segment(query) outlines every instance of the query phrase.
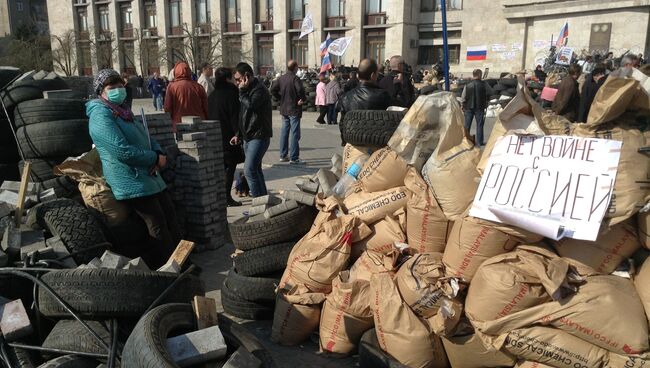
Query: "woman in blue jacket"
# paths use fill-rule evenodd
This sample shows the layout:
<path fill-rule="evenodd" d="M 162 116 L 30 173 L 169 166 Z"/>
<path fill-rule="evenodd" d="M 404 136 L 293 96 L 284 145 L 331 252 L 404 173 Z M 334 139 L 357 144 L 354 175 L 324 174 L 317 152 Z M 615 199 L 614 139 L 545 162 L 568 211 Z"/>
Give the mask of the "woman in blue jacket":
<path fill-rule="evenodd" d="M 166 262 L 180 240 L 180 232 L 176 221 L 174 206 L 165 184 L 158 171 L 166 165 L 166 155 L 157 142 L 150 138 L 142 123 L 135 119 L 130 109 L 123 104 L 127 93 L 120 75 L 114 70 L 106 69 L 100 71 L 94 81 L 94 88 L 99 98 L 87 102 L 86 111 L 89 118 L 89 128 L 91 137 L 100 155 L 104 176 L 116 199 L 127 203 L 146 223 L 151 240 L 138 251 L 148 265 L 153 268 L 157 268 Z"/>

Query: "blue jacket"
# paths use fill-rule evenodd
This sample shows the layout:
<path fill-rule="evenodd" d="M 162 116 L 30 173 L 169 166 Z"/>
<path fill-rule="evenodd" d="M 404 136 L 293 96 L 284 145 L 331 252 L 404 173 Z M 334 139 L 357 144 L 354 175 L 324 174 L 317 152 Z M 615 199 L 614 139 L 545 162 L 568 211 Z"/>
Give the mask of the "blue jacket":
<path fill-rule="evenodd" d="M 122 200 L 143 197 L 156 194 L 164 190 L 166 185 L 160 175 L 153 176 L 149 173 L 152 167 L 156 164 L 159 153 L 165 153 L 154 139 L 150 140 L 151 150 L 147 141 L 148 136 L 142 123 L 138 120 L 128 122 L 119 117 L 113 115 L 112 111 L 99 100 L 90 100 L 86 105 L 86 112 L 89 119 L 89 125 L 90 135 L 99 153 L 102 164 L 103 174 L 114 195 L 117 200 Z"/>
<path fill-rule="evenodd" d="M 148 85 L 148 89 L 153 96 L 157 96 L 161 94 L 164 86 L 163 85 L 163 80 L 159 78 L 158 79 L 154 78 L 150 78 Z"/>

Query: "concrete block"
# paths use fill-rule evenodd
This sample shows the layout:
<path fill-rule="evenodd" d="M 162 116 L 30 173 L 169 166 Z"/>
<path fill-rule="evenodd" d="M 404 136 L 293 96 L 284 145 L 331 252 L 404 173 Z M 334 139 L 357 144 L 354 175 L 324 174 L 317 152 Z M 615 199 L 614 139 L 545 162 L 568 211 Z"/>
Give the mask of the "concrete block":
<path fill-rule="evenodd" d="M 110 251 L 106 250 L 101 257 L 101 268 L 116 269 L 120 269 L 124 267 L 131 259 L 114 253 Z"/>
<path fill-rule="evenodd" d="M 273 206 L 281 203 L 282 199 L 274 195 L 267 195 L 258 197 L 252 199 L 251 206 L 255 206 L 264 205 Z"/>
<path fill-rule="evenodd" d="M 139 257 L 134 259 L 133 259 L 127 263 L 124 269 L 134 270 L 149 271 L 150 271 L 150 269 L 143 260 Z"/>
<path fill-rule="evenodd" d="M 299 191 L 293 190 L 288 190 L 283 192 L 283 197 L 287 200 L 294 200 L 300 203 L 310 206 L 315 206 L 315 195 L 310 194 Z"/>
<path fill-rule="evenodd" d="M 249 209 L 249 216 L 253 216 L 264 213 L 269 207 L 268 205 L 264 204 L 262 205 L 254 206 Z"/>
<path fill-rule="evenodd" d="M 320 188 L 320 192 L 324 194 L 327 197 L 331 195 L 334 187 L 338 181 L 337 177 L 334 172 L 327 170 L 321 169 L 317 172 L 318 182 Z"/>
<path fill-rule="evenodd" d="M 5 339 L 9 342 L 15 341 L 31 334 L 32 332 L 32 327 L 28 316 L 21 300 L 15 300 L 0 306 L 0 329 Z"/>
<path fill-rule="evenodd" d="M 38 201 L 41 203 L 52 201 L 52 200 L 57 199 L 56 192 L 55 194 L 54 188 L 51 188 L 44 191 L 41 191 L 38 196 Z"/>
<path fill-rule="evenodd" d="M 222 367 L 223 368 L 262 368 L 262 362 L 250 352 L 243 347 L 239 347 L 239 349 L 233 353 L 230 357 Z"/>
<path fill-rule="evenodd" d="M 262 214 L 254 215 L 256 216 L 249 217 L 248 221 L 249 223 L 252 222 L 262 221 L 266 219 L 265 215 L 263 212 Z"/>
<path fill-rule="evenodd" d="M 79 98 L 79 93 L 69 89 L 65 89 L 67 90 L 60 90 L 44 91 L 43 93 L 44 99 L 74 99 Z"/>
<path fill-rule="evenodd" d="M 46 240 L 46 245 L 54 250 L 57 258 L 59 259 L 66 256 L 70 255 L 70 253 L 65 245 L 61 239 L 57 236 Z M 60 261 L 64 267 L 69 268 L 76 268 L 77 264 L 72 257 L 68 257 L 63 259 Z"/>
<path fill-rule="evenodd" d="M 177 147 L 180 149 L 195 149 L 202 148 L 205 146 L 203 142 L 199 141 L 179 141 Z"/>
<path fill-rule="evenodd" d="M 212 360 L 216 360 L 225 356 L 227 351 L 227 346 L 218 325 L 167 339 L 166 344 L 167 350 L 175 363 L 181 367 L 185 367 L 198 364 Z"/>
<path fill-rule="evenodd" d="M 41 80 L 45 78 L 48 74 L 49 73 L 43 70 L 40 70 L 32 75 L 32 79 L 37 80 Z"/>
<path fill-rule="evenodd" d="M 198 141 L 207 139 L 207 134 L 204 132 L 196 132 L 192 133 L 187 133 L 183 134 L 183 141 Z"/>
<path fill-rule="evenodd" d="M 19 254 L 21 245 L 21 234 L 20 230 L 15 228 L 13 221 L 9 223 L 9 224 L 5 230 L 2 240 L 0 244 L 2 251 L 8 253 Z"/>
<path fill-rule="evenodd" d="M 312 194 L 317 194 L 319 189 L 319 184 L 311 181 L 308 181 L 300 187 L 298 188 L 304 192 Z"/>
<path fill-rule="evenodd" d="M 17 181 L 4 181 L 0 187 L 0 190 L 5 190 L 14 192 L 19 193 L 21 182 Z M 35 195 L 40 191 L 41 187 L 40 183 L 29 182 L 31 183 L 28 183 L 26 195 Z"/>
<path fill-rule="evenodd" d="M 45 78 L 42 79 L 55 79 L 59 77 L 55 72 L 49 72 Z"/>
<path fill-rule="evenodd" d="M 0 218 L 8 216 L 12 212 L 16 209 L 16 207 L 8 203 L 4 202 L 0 202 Z"/>
<path fill-rule="evenodd" d="M 91 268 L 101 268 L 102 261 L 99 258 L 96 257 L 86 264 Z"/>
<path fill-rule="evenodd" d="M 285 213 L 293 209 L 298 208 L 299 205 L 297 201 L 293 200 L 290 200 L 277 205 L 270 208 L 266 211 L 264 213 L 265 219 L 269 219 L 280 214 Z"/>
<path fill-rule="evenodd" d="M 18 193 L 12 191 L 4 190 L 0 190 L 0 202 L 5 202 L 15 207 L 19 206 L 18 205 Z"/>
<path fill-rule="evenodd" d="M 169 261 L 164 265 L 160 267 L 157 271 L 160 272 L 179 273 L 181 268 L 179 264 L 176 261 L 172 260 L 171 262 Z"/>
<path fill-rule="evenodd" d="M 187 124 L 191 124 L 191 125 L 200 123 L 202 121 L 200 117 L 198 116 L 182 116 L 181 124 L 182 123 Z"/>

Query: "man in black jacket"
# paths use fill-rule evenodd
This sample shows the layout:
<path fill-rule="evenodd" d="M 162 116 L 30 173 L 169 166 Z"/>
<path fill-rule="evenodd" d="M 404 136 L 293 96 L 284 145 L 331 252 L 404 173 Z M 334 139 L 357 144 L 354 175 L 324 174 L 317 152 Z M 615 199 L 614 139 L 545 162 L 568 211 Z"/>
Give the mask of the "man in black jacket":
<path fill-rule="evenodd" d="M 357 72 L 355 71 L 350 71 L 349 75 L 349 79 L 345 82 L 344 87 L 344 93 L 348 92 L 354 89 L 359 86 L 359 80 L 357 76 Z"/>
<path fill-rule="evenodd" d="M 358 87 L 344 94 L 339 100 L 337 106 L 343 117 L 347 112 L 355 110 L 385 110 L 391 105 L 391 98 L 387 91 L 379 87 L 376 83 L 378 75 L 378 66 L 375 60 L 369 59 L 365 59 L 360 62 L 359 67 L 358 75 L 360 83 Z"/>
<path fill-rule="evenodd" d="M 482 80 L 482 71 L 476 68 L 473 72 L 473 80 L 467 84 L 463 90 L 461 98 L 463 111 L 465 116 L 465 128 L 469 131 L 473 121 L 475 117 L 477 124 L 476 135 L 476 145 L 481 146 L 485 145 L 483 133 L 483 129 L 485 120 L 485 111 L 487 107 L 489 86 Z"/>
<path fill-rule="evenodd" d="M 235 69 L 235 82 L 239 89 L 240 95 L 239 129 L 237 135 L 230 140 L 230 144 L 236 145 L 243 141 L 245 154 L 244 173 L 250 188 L 250 193 L 252 197 L 262 196 L 268 194 L 262 169 L 262 160 L 269 146 L 272 135 L 272 116 L 271 97 L 268 90 L 259 80 L 254 77 L 252 67 L 246 63 L 239 63 Z"/>
<path fill-rule="evenodd" d="M 396 55 L 391 57 L 389 63 L 390 67 L 390 71 L 381 78 L 378 83 L 379 86 L 389 92 L 391 99 L 391 105 L 409 108 L 414 103 L 415 89 L 410 80 L 410 75 L 405 69 L 405 64 L 401 56 Z"/>
<path fill-rule="evenodd" d="M 598 90 L 604 83 L 606 79 L 606 65 L 602 64 L 598 64 L 586 77 L 582 88 L 579 111 L 578 117 L 576 121 L 579 122 L 586 123 L 592 103 Z"/>
<path fill-rule="evenodd" d="M 278 80 L 271 88 L 271 92 L 275 98 L 280 100 L 280 110 L 283 120 L 280 139 L 280 161 L 283 162 L 289 161 L 291 165 L 300 163 L 299 156 L 300 124 L 300 120 L 302 116 L 302 105 L 306 100 L 305 92 L 301 81 L 295 74 L 298 68 L 298 62 L 291 60 L 287 64 L 288 72 L 282 76 Z M 291 135 L 290 145 L 289 143 L 289 135 Z"/>

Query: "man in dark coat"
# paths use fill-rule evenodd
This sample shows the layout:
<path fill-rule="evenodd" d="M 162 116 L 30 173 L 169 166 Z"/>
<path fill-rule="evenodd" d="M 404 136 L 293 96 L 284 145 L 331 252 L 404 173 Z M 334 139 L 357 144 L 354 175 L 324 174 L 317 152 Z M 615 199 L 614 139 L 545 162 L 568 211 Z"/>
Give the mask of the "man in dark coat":
<path fill-rule="evenodd" d="M 476 68 L 473 72 L 473 80 L 466 84 L 461 95 L 462 105 L 465 117 L 465 128 L 470 131 L 473 120 L 476 119 L 477 126 L 476 129 L 476 145 L 481 146 L 485 145 L 483 131 L 485 119 L 485 111 L 487 107 L 488 97 L 492 92 L 489 86 L 482 79 L 482 71 Z"/>
<path fill-rule="evenodd" d="M 359 80 L 357 76 L 357 72 L 352 70 L 349 74 L 349 79 L 345 82 L 344 87 L 344 93 L 348 92 L 359 86 Z"/>
<path fill-rule="evenodd" d="M 224 155 L 224 161 L 226 177 L 226 197 L 228 206 L 241 206 L 241 203 L 232 198 L 231 191 L 237 164 L 244 162 L 244 154 L 241 145 L 231 145 L 230 141 L 236 134 L 239 129 L 239 111 L 240 107 L 239 92 L 232 79 L 233 75 L 230 69 L 221 67 L 214 72 L 214 88 L 212 92 L 208 97 L 208 120 L 218 120 L 221 126 Z"/>
<path fill-rule="evenodd" d="M 298 68 L 298 64 L 295 60 L 290 60 L 287 65 L 288 71 L 277 80 L 279 81 L 272 86 L 271 92 L 276 99 L 280 100 L 280 110 L 283 120 L 280 139 L 280 161 L 285 162 L 289 161 L 291 165 L 300 163 L 299 156 L 300 124 L 300 120 L 302 116 L 302 105 L 306 100 L 306 95 L 301 80 L 295 74 Z"/>
<path fill-rule="evenodd" d="M 568 75 L 563 78 L 559 86 L 558 91 L 552 105 L 552 110 L 558 115 L 563 116 L 572 122 L 575 122 L 578 116 L 580 105 L 580 93 L 577 81 L 581 73 L 581 67 L 576 64 L 569 65 Z"/>
<path fill-rule="evenodd" d="M 585 123 L 589 114 L 590 108 L 593 101 L 598 90 L 606 80 L 606 67 L 603 63 L 595 67 L 591 73 L 586 76 L 581 95 L 579 112 L 577 122 Z"/>
<path fill-rule="evenodd" d="M 391 98 L 388 92 L 377 85 L 376 83 L 378 76 L 378 65 L 376 61 L 371 59 L 365 59 L 360 62 L 358 75 L 360 83 L 358 87 L 344 94 L 338 101 L 337 108 L 342 114 L 342 119 L 346 112 L 357 110 L 384 110 L 390 106 L 391 102 Z"/>
<path fill-rule="evenodd" d="M 378 85 L 387 91 L 391 97 L 391 105 L 409 108 L 413 103 L 415 99 L 415 89 L 410 79 L 410 75 L 405 68 L 405 64 L 401 56 L 397 55 L 390 58 L 390 71 L 383 76 L 379 81 Z"/>

